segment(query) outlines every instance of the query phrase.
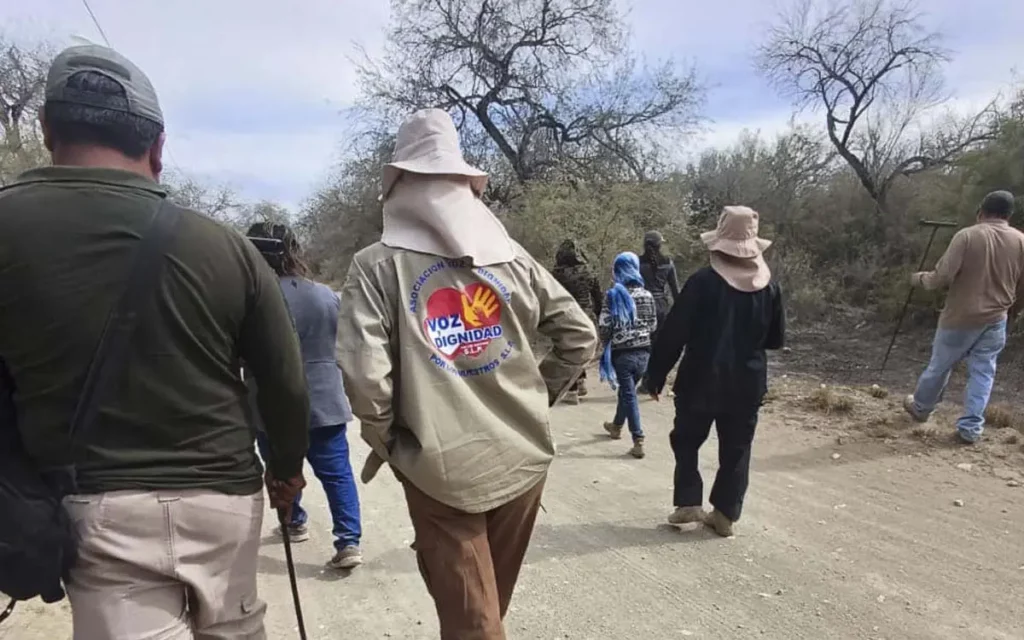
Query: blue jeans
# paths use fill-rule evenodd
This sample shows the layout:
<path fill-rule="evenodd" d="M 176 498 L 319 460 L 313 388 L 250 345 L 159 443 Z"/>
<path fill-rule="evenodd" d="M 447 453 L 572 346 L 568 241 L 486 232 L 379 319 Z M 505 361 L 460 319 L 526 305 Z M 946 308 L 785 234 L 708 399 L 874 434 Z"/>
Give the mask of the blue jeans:
<path fill-rule="evenodd" d="M 612 353 L 612 363 L 616 373 L 618 388 L 618 398 L 615 417 L 613 422 L 617 427 L 627 423 L 634 442 L 644 436 L 641 424 L 638 399 L 636 391 L 636 386 L 646 372 L 650 355 L 647 350 L 639 349 L 631 349 Z"/>
<path fill-rule="evenodd" d="M 968 378 L 964 399 L 964 414 L 957 422 L 957 430 L 964 441 L 975 442 L 980 438 L 984 429 L 984 414 L 989 400 L 995 377 L 998 356 L 1006 344 L 1007 322 L 1005 320 L 977 329 L 938 329 L 935 335 L 931 359 L 928 366 L 920 378 L 914 396 L 914 410 L 925 417 L 936 408 L 948 383 L 951 371 L 958 362 L 966 359 Z"/>
<path fill-rule="evenodd" d="M 321 483 L 325 492 L 332 518 L 336 549 L 340 550 L 349 545 L 359 545 L 361 537 L 360 505 L 355 481 L 350 463 L 346 424 L 311 429 L 309 436 L 310 441 L 307 457 L 315 475 Z M 295 526 L 307 524 L 308 515 L 301 505 L 301 492 L 294 501 L 291 514 L 291 524 Z M 257 442 L 262 458 L 267 459 L 268 444 L 265 433 L 257 433 Z"/>

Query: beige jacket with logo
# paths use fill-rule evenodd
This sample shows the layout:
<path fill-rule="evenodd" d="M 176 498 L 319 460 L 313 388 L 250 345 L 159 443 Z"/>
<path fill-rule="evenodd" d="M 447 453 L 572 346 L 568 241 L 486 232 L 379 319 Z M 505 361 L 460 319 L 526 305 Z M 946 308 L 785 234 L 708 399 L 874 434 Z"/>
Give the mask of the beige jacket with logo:
<path fill-rule="evenodd" d="M 570 294 L 519 245 L 513 262 L 474 269 L 466 260 L 453 260 L 376 244 L 356 254 L 341 293 L 342 305 L 339 321 L 339 357 L 353 410 L 362 423 L 362 436 L 379 456 L 415 486 L 438 501 L 464 511 L 478 513 L 498 507 L 526 492 L 544 477 L 555 452 L 549 428 L 549 407 L 570 387 L 593 356 L 598 343 L 593 324 Z M 546 356 L 538 352 L 537 340 L 546 336 L 553 346 Z"/>

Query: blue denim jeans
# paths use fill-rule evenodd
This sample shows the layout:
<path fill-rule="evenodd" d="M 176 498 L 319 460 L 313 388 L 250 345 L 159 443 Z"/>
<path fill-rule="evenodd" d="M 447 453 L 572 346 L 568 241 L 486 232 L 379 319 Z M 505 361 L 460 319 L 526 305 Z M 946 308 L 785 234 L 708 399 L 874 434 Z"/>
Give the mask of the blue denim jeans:
<path fill-rule="evenodd" d="M 914 408 L 920 415 L 929 415 L 941 400 L 953 367 L 962 360 L 966 360 L 968 378 L 964 398 L 964 414 L 957 422 L 958 433 L 965 441 L 974 442 L 980 438 L 984 429 L 984 414 L 989 400 L 995 377 L 998 356 L 1006 344 L 1007 324 L 1005 320 L 977 329 L 938 329 L 935 335 L 931 359 L 928 366 L 920 378 L 914 396 Z"/>
<path fill-rule="evenodd" d="M 346 424 L 310 429 L 310 440 L 307 458 L 314 473 L 324 489 L 332 518 L 336 549 L 340 550 L 349 545 L 359 545 L 361 537 L 361 522 L 359 498 L 349 458 Z M 291 516 L 291 525 L 302 525 L 307 523 L 308 515 L 301 505 L 301 492 L 294 501 Z M 266 460 L 268 448 L 265 433 L 257 433 L 257 441 L 261 456 Z"/>
<path fill-rule="evenodd" d="M 647 350 L 635 349 L 612 352 L 612 363 L 616 373 L 618 388 L 618 398 L 615 417 L 613 423 L 618 426 L 627 425 L 634 441 L 644 436 L 641 424 L 636 386 L 646 372 L 650 355 Z"/>

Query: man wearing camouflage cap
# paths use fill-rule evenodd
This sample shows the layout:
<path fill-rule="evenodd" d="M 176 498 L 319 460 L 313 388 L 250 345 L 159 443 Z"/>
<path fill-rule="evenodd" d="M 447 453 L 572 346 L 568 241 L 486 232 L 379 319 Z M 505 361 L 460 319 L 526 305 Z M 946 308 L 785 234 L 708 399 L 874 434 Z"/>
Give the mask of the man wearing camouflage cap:
<path fill-rule="evenodd" d="M 200 214 L 170 204 L 158 179 L 162 169 L 163 117 L 152 84 L 133 63 L 109 48 L 89 45 L 70 48 L 57 55 L 48 74 L 41 123 L 54 166 L 29 171 L 0 193 L 0 361 L 13 379 L 17 426 L 26 455 L 42 468 L 76 466 L 77 480 L 63 504 L 78 537 L 77 557 L 64 580 L 73 611 L 74 639 L 197 638 L 215 639 L 264 638 L 264 605 L 257 596 L 256 579 L 262 517 L 266 509 L 244 384 L 240 375 L 241 359 L 260 385 L 259 409 L 274 454 L 269 475 L 272 505 L 286 507 L 303 484 L 301 470 L 307 447 L 309 408 L 299 344 L 275 276 L 251 242 Z M 168 241 L 161 250 L 158 286 L 148 287 L 139 322 L 82 439 L 73 446 L 67 431 L 100 337 L 154 220 L 171 220 Z"/>

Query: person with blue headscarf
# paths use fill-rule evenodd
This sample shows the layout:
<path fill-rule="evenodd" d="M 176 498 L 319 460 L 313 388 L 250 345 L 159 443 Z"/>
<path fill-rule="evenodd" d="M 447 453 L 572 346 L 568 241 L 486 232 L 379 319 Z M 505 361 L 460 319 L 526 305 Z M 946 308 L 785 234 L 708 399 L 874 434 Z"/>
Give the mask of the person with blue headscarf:
<path fill-rule="evenodd" d="M 603 425 L 613 440 L 621 438 L 622 426 L 627 423 L 633 440 L 633 446 L 629 454 L 636 458 L 644 458 L 644 435 L 641 424 L 636 386 L 646 372 L 651 348 L 651 337 L 658 325 L 654 296 L 645 288 L 638 256 L 631 252 L 623 252 L 616 257 L 613 264 L 613 285 L 608 291 L 598 322 L 599 333 L 604 347 L 600 362 L 600 377 L 618 391 L 618 400 L 614 420 Z"/>

